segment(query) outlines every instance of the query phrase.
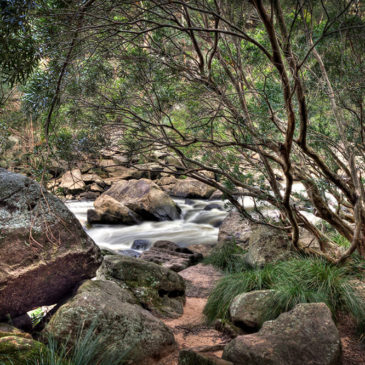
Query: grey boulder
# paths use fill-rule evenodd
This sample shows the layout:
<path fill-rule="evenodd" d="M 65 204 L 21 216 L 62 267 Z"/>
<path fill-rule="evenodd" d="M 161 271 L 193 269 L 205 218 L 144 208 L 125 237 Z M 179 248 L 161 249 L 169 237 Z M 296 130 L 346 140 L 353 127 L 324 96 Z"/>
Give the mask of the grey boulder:
<path fill-rule="evenodd" d="M 328 307 L 323 303 L 298 304 L 292 311 L 281 314 L 276 320 L 265 322 L 259 332 L 249 335 L 238 336 L 227 345 L 224 350 L 223 358 L 236 364 L 255 365 L 309 365 L 341 365 L 341 345 L 338 331 L 332 319 L 331 313 Z"/>
<path fill-rule="evenodd" d="M 166 352 L 171 351 L 175 345 L 173 333 L 162 321 L 156 318 L 149 312 L 139 306 L 136 299 L 130 291 L 122 288 L 115 283 L 110 281 L 89 280 L 82 284 L 74 296 L 57 310 L 44 330 L 44 335 L 51 335 L 57 340 L 63 343 L 68 342 L 74 344 L 78 337 L 84 336 L 91 327 L 97 335 L 100 349 L 95 355 L 95 363 L 107 355 L 112 354 L 119 359 L 129 360 L 133 363 L 144 363 L 145 359 L 158 358 Z"/>
<path fill-rule="evenodd" d="M 183 314 L 183 306 L 185 302 L 185 282 L 178 274 L 166 268 L 154 263 L 131 257 L 115 255 L 110 256 L 105 256 L 103 263 L 97 273 L 97 277 L 101 279 L 112 280 L 122 287 L 131 290 L 142 306 L 150 311 L 155 315 L 162 317 L 167 317 L 176 318 Z"/>

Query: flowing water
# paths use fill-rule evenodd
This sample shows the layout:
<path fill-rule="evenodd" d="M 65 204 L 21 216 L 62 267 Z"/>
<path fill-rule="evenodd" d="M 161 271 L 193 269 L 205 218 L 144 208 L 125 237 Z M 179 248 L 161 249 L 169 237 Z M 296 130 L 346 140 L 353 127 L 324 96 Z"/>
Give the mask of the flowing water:
<path fill-rule="evenodd" d="M 217 242 L 219 226 L 228 213 L 227 203 L 220 200 L 211 201 L 195 199 L 182 199 L 174 198 L 174 200 L 180 207 L 182 211 L 180 220 L 157 222 L 144 222 L 140 224 L 131 226 L 121 225 L 94 224 L 91 228 L 87 226 L 87 210 L 93 208 L 93 201 L 68 201 L 66 204 L 79 220 L 88 234 L 100 247 L 115 250 L 121 250 L 130 249 L 135 240 L 147 240 L 153 243 L 158 240 L 167 240 L 172 241 L 184 247 L 194 244 L 208 244 Z M 248 197 L 241 198 L 244 206 L 249 209 L 254 206 L 252 199 Z M 319 219 L 309 212 L 301 211 L 306 217 L 315 224 Z M 277 211 L 268 208 L 264 213 L 273 217 L 278 215 Z M 303 187 L 296 183 L 293 190 L 303 193 Z"/>
<path fill-rule="evenodd" d="M 88 209 L 93 209 L 93 201 L 70 201 L 66 203 L 68 207 L 80 221 L 91 238 L 101 247 L 116 250 L 122 250 L 131 248 L 134 240 L 141 239 L 150 241 L 152 243 L 158 240 L 170 240 L 184 247 L 194 244 L 205 244 L 217 242 L 218 232 L 218 227 L 226 216 L 227 212 L 223 201 L 189 200 L 187 205 L 184 199 L 173 199 L 182 209 L 181 219 L 172 221 L 154 222 L 144 222 L 140 224 L 131 226 L 121 225 L 116 225 L 94 224 L 91 228 L 86 225 L 87 221 L 86 214 Z M 211 204 L 215 205 L 214 209 L 205 210 Z"/>

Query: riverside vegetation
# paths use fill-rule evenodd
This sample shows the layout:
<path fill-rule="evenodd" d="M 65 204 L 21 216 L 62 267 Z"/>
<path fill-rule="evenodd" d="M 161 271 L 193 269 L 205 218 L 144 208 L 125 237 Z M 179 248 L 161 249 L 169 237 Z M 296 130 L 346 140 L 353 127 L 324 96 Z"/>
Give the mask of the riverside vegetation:
<path fill-rule="evenodd" d="M 212 364 L 315 365 L 361 364 L 365 357 L 365 189 L 364 90 L 365 8 L 360 0 L 194 0 L 182 1 L 38 0 L 0 1 L 0 224 L 0 365 Z M 109 230 L 152 222 L 151 227 L 174 227 L 181 219 L 188 238 L 175 243 L 160 237 L 152 240 L 122 240 L 130 246 L 123 250 L 112 250 L 108 241 L 99 247 L 86 232 L 99 225 Z M 203 244 L 196 244 L 186 223 L 184 206 L 192 206 L 191 212 L 203 210 L 211 219 L 195 221 L 195 230 L 210 225 Z M 188 338 L 194 331 L 213 331 L 218 341 L 202 347 L 187 346 L 181 339 L 181 327 Z M 93 200 L 93 208 L 84 213 L 88 221 L 80 223 L 63 202 L 69 200 Z M 196 313 L 197 323 L 170 325 L 191 308 L 191 300 L 199 300 L 203 313 Z M 193 199 L 210 200 L 201 205 Z M 28 312 L 35 310 L 32 324 Z M 346 329 L 340 324 L 347 317 Z"/>

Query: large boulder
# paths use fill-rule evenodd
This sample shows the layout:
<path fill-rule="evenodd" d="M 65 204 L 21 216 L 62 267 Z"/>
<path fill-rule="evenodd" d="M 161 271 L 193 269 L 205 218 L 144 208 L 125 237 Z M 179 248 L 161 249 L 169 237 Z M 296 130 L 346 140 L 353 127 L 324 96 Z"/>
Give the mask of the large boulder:
<path fill-rule="evenodd" d="M 38 306 L 55 304 L 72 290 L 80 281 L 93 277 L 101 262 L 100 250 L 84 231 L 80 223 L 61 201 L 49 193 L 37 183 L 22 175 L 13 173 L 0 168 L 0 314 L 0 318 L 10 315 L 16 317 Z"/>
<path fill-rule="evenodd" d="M 163 185 L 163 189 L 171 195 L 182 198 L 193 198 L 208 199 L 213 194 L 216 189 L 195 179 L 188 178 L 186 179 L 179 179 L 173 184 Z"/>
<path fill-rule="evenodd" d="M 136 299 L 131 292 L 110 281 L 90 280 L 82 284 L 73 297 L 59 308 L 45 328 L 44 332 L 53 336 L 60 342 L 75 343 L 78 337 L 82 337 L 92 328 L 97 335 L 98 345 L 101 351 L 96 353 L 95 363 L 110 353 L 120 359 L 128 359 L 135 363 L 143 363 L 144 359 L 161 356 L 165 351 L 169 351 L 175 344 L 174 336 L 170 329 L 160 320 L 156 318 L 149 312 L 138 305 Z"/>
<path fill-rule="evenodd" d="M 87 211 L 87 219 L 90 224 L 95 223 L 118 224 L 122 224 L 131 225 L 140 223 L 140 218 L 131 210 L 127 207 L 115 199 L 108 195 L 102 194 L 94 203 L 95 210 L 91 209 Z"/>
<path fill-rule="evenodd" d="M 21 365 L 34 363 L 41 353 L 46 351 L 45 346 L 41 343 L 32 339 L 30 335 L 21 331 L 7 324 L 0 323 L 0 364 L 5 365 Z"/>
<path fill-rule="evenodd" d="M 179 246 L 175 243 L 170 241 L 156 241 L 148 251 L 143 252 L 141 259 L 159 264 L 176 272 L 182 271 L 188 267 L 197 263 L 202 260 L 203 257 L 202 254 L 193 252 L 187 248 L 183 248 Z"/>
<path fill-rule="evenodd" d="M 252 230 L 251 226 L 247 220 L 248 219 L 243 218 L 240 213 L 236 211 L 231 211 L 223 221 L 219 228 L 218 239 L 220 245 L 225 243 L 234 241 L 238 245 L 247 251 L 250 237 Z"/>
<path fill-rule="evenodd" d="M 279 229 L 264 225 L 256 225 L 252 230 L 249 240 L 248 252 L 245 257 L 248 264 L 254 267 L 261 267 L 269 263 L 274 263 L 288 258 L 291 253 L 292 246 L 287 234 L 283 231 Z"/>
<path fill-rule="evenodd" d="M 255 365 L 309 365 L 337 365 L 341 364 L 341 348 L 339 334 L 337 329 L 332 319 L 331 313 L 328 307 L 323 303 L 298 304 L 294 309 L 289 312 L 281 314 L 276 320 L 265 322 L 260 331 L 254 334 L 239 336 L 230 342 L 224 349 L 223 358 L 236 364 Z"/>
<path fill-rule="evenodd" d="M 81 170 L 79 169 L 73 169 L 75 170 L 68 171 L 64 174 L 62 175 L 59 187 L 60 188 L 64 189 L 65 191 L 69 193 L 74 194 L 78 193 L 82 191 L 86 188 L 86 185 L 83 179 Z"/>
<path fill-rule="evenodd" d="M 131 257 L 125 256 L 110 255 L 105 257 L 102 265 L 98 271 L 97 277 L 103 280 L 112 280 L 122 287 L 127 288 L 132 291 L 143 307 L 151 311 L 152 313 L 161 317 L 170 317 L 175 318 L 180 316 L 183 312 L 183 306 L 185 302 L 185 283 L 182 277 L 170 270 L 154 263 L 145 261 Z"/>
<path fill-rule="evenodd" d="M 100 202 L 104 197 L 106 195 L 111 197 L 125 206 L 136 214 L 136 215 L 148 220 L 156 220 L 161 221 L 178 219 L 181 211 L 174 201 L 155 184 L 151 181 L 147 179 L 141 179 L 139 180 L 120 181 L 113 184 L 111 188 L 104 193 L 95 201 L 94 205 L 100 209 L 104 207 Z"/>
<path fill-rule="evenodd" d="M 240 294 L 233 299 L 229 310 L 231 319 L 234 324 L 247 330 L 254 330 L 259 329 L 266 320 L 273 319 L 273 317 L 269 318 L 270 313 L 269 309 L 275 305 L 275 290 L 258 290 Z"/>

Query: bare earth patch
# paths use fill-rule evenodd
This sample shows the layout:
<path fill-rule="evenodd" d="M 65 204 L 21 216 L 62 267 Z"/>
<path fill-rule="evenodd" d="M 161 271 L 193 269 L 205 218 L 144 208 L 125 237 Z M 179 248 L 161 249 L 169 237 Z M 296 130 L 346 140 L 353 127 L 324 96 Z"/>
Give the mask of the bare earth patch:
<path fill-rule="evenodd" d="M 337 324 L 338 329 L 340 334 L 341 341 L 343 354 L 343 360 L 342 365 L 365 365 L 365 343 L 361 343 L 358 336 L 356 332 L 356 326 L 353 319 L 348 315 L 341 315 Z"/>
<path fill-rule="evenodd" d="M 219 348 L 224 344 L 226 340 L 222 334 L 216 330 L 209 327 L 205 324 L 203 313 L 202 313 L 207 300 L 206 298 L 192 298 L 188 297 L 184 309 L 184 313 L 180 318 L 171 320 L 164 320 L 165 324 L 173 330 L 177 344 L 178 344 L 177 350 L 172 353 L 168 356 L 160 360 L 157 364 L 162 365 L 178 365 L 178 359 L 179 351 L 183 349 L 189 349 L 210 347 L 214 350 L 218 348 L 220 350 L 212 352 L 218 356 L 222 356 L 222 352 Z"/>
<path fill-rule="evenodd" d="M 211 265 L 198 264 L 184 270 L 179 273 L 186 281 L 187 285 L 187 297 L 183 315 L 179 318 L 175 319 L 167 319 L 163 322 L 172 329 L 177 343 L 177 349 L 172 353 L 157 362 L 158 365 L 177 365 L 180 350 L 185 349 L 194 349 L 205 350 L 218 356 L 221 356 L 223 347 L 227 339 L 222 333 L 208 326 L 205 322 L 203 311 L 209 294 L 216 283 L 223 275 Z"/>

